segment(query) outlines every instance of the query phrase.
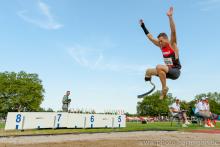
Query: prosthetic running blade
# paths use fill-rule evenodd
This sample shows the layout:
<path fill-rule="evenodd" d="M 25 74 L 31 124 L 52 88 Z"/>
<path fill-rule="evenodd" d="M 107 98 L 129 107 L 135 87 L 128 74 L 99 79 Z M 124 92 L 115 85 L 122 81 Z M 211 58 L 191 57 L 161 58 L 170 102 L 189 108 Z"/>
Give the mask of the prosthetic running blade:
<path fill-rule="evenodd" d="M 150 81 L 149 81 L 152 86 L 153 86 L 152 89 L 151 89 L 147 92 L 143 94 L 137 96 L 138 98 L 142 98 L 148 95 L 154 91 L 155 89 L 155 84 Z"/>

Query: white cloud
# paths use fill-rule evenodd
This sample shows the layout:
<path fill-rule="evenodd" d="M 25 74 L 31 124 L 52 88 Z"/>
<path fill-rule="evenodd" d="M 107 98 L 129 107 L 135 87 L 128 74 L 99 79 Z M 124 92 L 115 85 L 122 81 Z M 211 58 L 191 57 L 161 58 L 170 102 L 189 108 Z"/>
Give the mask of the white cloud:
<path fill-rule="evenodd" d="M 63 25 L 55 21 L 54 17 L 51 12 L 49 6 L 45 3 L 41 2 L 43 1 L 38 1 L 38 3 L 36 5 L 38 11 L 34 12 L 34 14 L 30 14 L 30 9 L 28 9 L 22 10 L 17 13 L 19 17 L 20 17 L 27 22 L 31 23 L 39 27 L 46 29 L 53 30 L 59 29 L 64 26 Z M 36 15 L 42 15 L 40 16 L 36 17 L 38 16 Z"/>
<path fill-rule="evenodd" d="M 95 70 L 106 70 L 118 72 L 122 72 L 120 71 L 126 72 L 139 74 L 143 74 L 146 69 L 147 66 L 146 65 L 128 64 L 122 63 L 118 61 L 114 60 L 114 62 L 106 61 L 103 54 L 101 50 L 97 49 L 95 49 L 79 46 L 81 45 L 75 45 L 75 46 L 68 49 L 68 51 L 69 55 L 73 58 L 76 63 L 83 67 Z"/>
<path fill-rule="evenodd" d="M 99 66 L 100 63 L 103 59 L 104 58 L 101 52 L 96 49 L 89 48 L 80 46 L 81 45 L 75 45 L 75 46 L 68 49 L 68 51 L 69 55 L 73 58 L 75 62 L 82 66 L 92 69 L 94 69 Z"/>

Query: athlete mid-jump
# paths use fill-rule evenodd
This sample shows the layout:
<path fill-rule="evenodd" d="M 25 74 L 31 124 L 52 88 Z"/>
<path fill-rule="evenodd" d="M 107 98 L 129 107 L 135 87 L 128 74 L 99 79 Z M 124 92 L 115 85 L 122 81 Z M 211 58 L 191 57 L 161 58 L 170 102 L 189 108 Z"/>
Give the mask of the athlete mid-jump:
<path fill-rule="evenodd" d="M 168 37 L 166 33 L 160 33 L 157 38 L 158 39 L 153 38 L 153 37 L 146 28 L 144 23 L 142 19 L 140 20 L 140 24 L 146 35 L 148 39 L 161 49 L 163 56 L 165 64 L 166 65 L 157 65 L 156 68 L 147 69 L 145 77 L 145 81 L 151 81 L 151 77 L 154 76 L 158 76 L 160 79 L 162 86 L 162 90 L 161 94 L 160 99 L 163 99 L 166 95 L 169 89 L 166 84 L 166 78 L 173 79 L 173 80 L 177 79 L 180 75 L 181 63 L 180 65 L 179 56 L 179 51 L 177 45 L 176 30 L 174 22 L 172 15 L 173 15 L 173 7 L 170 7 L 170 8 L 167 13 L 169 20 L 171 32 L 171 37 L 169 41 Z"/>

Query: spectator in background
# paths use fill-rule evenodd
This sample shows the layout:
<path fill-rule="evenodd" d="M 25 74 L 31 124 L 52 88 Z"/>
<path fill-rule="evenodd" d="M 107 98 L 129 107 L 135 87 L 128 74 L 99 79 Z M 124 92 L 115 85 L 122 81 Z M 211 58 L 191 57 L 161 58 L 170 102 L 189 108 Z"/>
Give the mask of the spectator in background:
<path fill-rule="evenodd" d="M 209 111 L 207 109 L 206 99 L 207 98 L 203 97 L 200 102 L 196 105 L 195 114 L 198 116 L 202 117 L 204 120 L 204 127 L 211 127 L 207 125 L 208 121 L 208 120 L 211 116 Z"/>
<path fill-rule="evenodd" d="M 214 127 L 213 123 L 214 125 L 215 123 L 215 121 L 218 117 L 218 115 L 213 113 L 210 111 L 210 107 L 208 99 L 208 97 L 205 97 L 206 108 L 207 112 L 208 110 L 210 114 L 210 118 L 213 122 L 212 124 L 211 122 L 208 118 L 208 124 L 207 125 L 211 126 L 209 127 Z"/>
<path fill-rule="evenodd" d="M 171 112 L 174 117 L 178 117 L 179 119 L 183 121 L 182 127 L 188 127 L 186 126 L 190 124 L 187 119 L 186 111 L 185 110 L 181 110 L 180 107 L 180 101 L 177 97 L 175 101 L 170 107 L 169 107 Z"/>
<path fill-rule="evenodd" d="M 63 96 L 62 103 L 63 103 L 62 108 L 63 112 L 68 112 L 69 107 L 71 100 L 70 98 L 69 100 L 70 91 L 67 91 L 65 95 Z"/>

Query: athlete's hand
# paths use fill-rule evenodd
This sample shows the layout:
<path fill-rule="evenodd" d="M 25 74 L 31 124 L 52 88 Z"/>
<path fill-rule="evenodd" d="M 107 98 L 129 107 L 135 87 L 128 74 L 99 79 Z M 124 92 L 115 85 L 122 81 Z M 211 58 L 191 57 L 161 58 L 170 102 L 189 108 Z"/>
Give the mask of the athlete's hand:
<path fill-rule="evenodd" d="M 144 22 L 141 18 L 139 21 L 139 22 L 141 26 Z"/>
<path fill-rule="evenodd" d="M 167 16 L 172 16 L 173 14 L 173 7 L 170 7 L 170 8 L 167 13 Z"/>

